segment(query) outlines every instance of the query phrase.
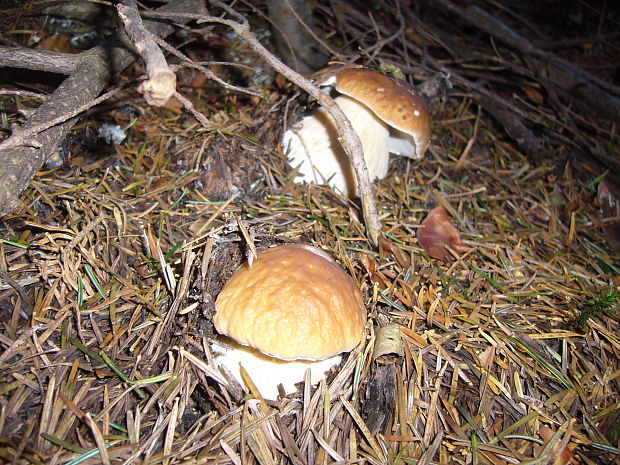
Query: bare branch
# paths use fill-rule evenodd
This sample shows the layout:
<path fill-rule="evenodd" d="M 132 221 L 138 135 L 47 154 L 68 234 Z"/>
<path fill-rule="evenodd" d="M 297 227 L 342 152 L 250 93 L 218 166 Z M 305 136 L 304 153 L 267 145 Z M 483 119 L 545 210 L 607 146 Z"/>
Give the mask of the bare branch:
<path fill-rule="evenodd" d="M 240 87 L 227 83 L 210 70 L 201 64 L 195 62 L 178 50 L 168 44 L 162 39 L 155 37 L 154 39 L 160 47 L 184 61 L 183 66 L 195 69 L 203 73 L 207 77 L 217 83 L 222 87 L 226 89 L 254 96 L 260 96 L 260 94 L 249 89 Z M 231 63 L 210 63 L 213 64 L 222 64 L 230 66 L 243 67 L 253 70 L 254 69 L 241 64 Z M 182 65 L 170 65 L 170 69 L 177 69 Z"/>
<path fill-rule="evenodd" d="M 197 111 L 191 101 L 180 93 L 175 91 L 174 95 L 183 105 L 186 110 L 188 110 L 205 129 L 210 130 L 212 129 L 211 125 L 208 120 L 201 112 Z"/>
<path fill-rule="evenodd" d="M 0 46 L 0 67 L 23 68 L 32 70 L 52 72 L 63 74 L 73 74 L 80 56 L 42 50 L 36 50 L 25 48 Z"/>
<path fill-rule="evenodd" d="M 9 138 L 0 144 L 0 150 L 4 150 L 15 147 L 24 145 L 32 147 L 41 148 L 41 143 L 31 138 L 37 134 L 52 127 L 65 122 L 74 117 L 108 99 L 119 92 L 120 88 L 116 88 L 108 92 L 97 98 L 77 107 L 68 109 L 66 113 L 62 113 L 58 116 L 26 129 L 16 129 Z"/>
<path fill-rule="evenodd" d="M 152 34 L 144 27 L 136 5 L 133 0 L 125 0 L 117 6 L 118 14 L 124 24 L 127 34 L 134 44 L 136 49 L 143 59 L 146 65 L 148 75 L 148 79 L 140 84 L 138 91 L 143 94 L 147 103 L 156 106 L 163 106 L 174 93 L 176 89 L 176 76 L 168 67 L 165 57 L 153 39 Z"/>

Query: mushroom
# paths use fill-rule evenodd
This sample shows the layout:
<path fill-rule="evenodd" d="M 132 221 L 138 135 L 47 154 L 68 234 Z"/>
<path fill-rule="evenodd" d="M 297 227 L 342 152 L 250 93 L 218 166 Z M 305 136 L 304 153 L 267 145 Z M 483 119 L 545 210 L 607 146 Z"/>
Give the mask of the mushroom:
<path fill-rule="evenodd" d="M 325 84 L 335 84 L 335 89 L 340 95 L 334 101 L 340 106 L 360 138 L 371 181 L 385 177 L 388 171 L 389 153 L 417 158 L 423 155 L 430 141 L 430 119 L 429 110 L 424 98 L 407 83 L 403 81 L 398 82 L 391 78 L 378 72 L 366 69 L 346 69 L 337 73 L 334 79 L 328 80 Z M 282 145 L 293 167 L 298 167 L 299 181 L 327 183 L 351 198 L 356 192 L 356 179 L 347 157 L 340 145 L 334 121 L 323 108 L 319 108 L 286 131 L 283 137 Z"/>
<path fill-rule="evenodd" d="M 278 395 L 277 385 L 281 383 L 286 393 L 295 392 L 295 384 L 303 380 L 306 370 L 310 367 L 312 384 L 318 382 L 330 368 L 340 362 L 340 354 L 356 347 L 363 339 L 366 313 L 361 292 L 352 279 L 327 253 L 315 247 L 304 245 L 283 245 L 259 252 L 251 267 L 246 263 L 234 272 L 216 299 L 214 322 L 216 330 L 231 341 L 227 346 L 213 345 L 217 365 L 224 365 L 243 384 L 239 364 L 246 370 L 263 397 L 273 399 Z"/>

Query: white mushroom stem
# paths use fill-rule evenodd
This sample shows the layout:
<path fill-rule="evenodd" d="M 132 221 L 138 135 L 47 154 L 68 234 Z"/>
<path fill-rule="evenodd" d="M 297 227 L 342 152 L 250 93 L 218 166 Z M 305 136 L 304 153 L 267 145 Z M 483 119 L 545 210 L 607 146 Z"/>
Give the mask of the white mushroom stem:
<path fill-rule="evenodd" d="M 215 361 L 218 366 L 224 366 L 230 371 L 243 387 L 247 389 L 240 372 L 240 365 L 244 368 L 264 398 L 269 399 L 276 399 L 278 395 L 278 384 L 282 384 L 286 394 L 293 394 L 296 390 L 295 384 L 303 381 L 307 369 L 311 369 L 311 384 L 315 384 L 324 379 L 327 372 L 341 362 L 341 355 L 337 355 L 325 360 L 316 361 L 302 360 L 286 361 L 268 356 L 252 348 L 235 344 L 228 347 L 213 343 L 212 348 L 215 355 Z"/>
<path fill-rule="evenodd" d="M 357 193 L 356 177 L 349 161 L 338 140 L 338 133 L 333 119 L 323 108 L 319 108 L 285 133 L 283 139 L 283 147 L 289 158 L 291 165 L 295 168 L 299 165 L 299 176 L 296 180 L 330 185 L 344 194 L 351 197 Z M 334 100 L 344 112 L 361 141 L 370 180 L 385 178 L 388 170 L 390 133 L 385 123 L 364 105 L 346 96 L 340 96 Z"/>

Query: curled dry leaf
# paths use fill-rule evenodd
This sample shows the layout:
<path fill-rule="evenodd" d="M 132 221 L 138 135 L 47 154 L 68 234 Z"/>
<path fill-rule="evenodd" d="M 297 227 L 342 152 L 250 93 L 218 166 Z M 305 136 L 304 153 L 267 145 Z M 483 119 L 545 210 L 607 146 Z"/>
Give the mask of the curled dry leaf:
<path fill-rule="evenodd" d="M 418 242 L 432 258 L 446 261 L 454 258 L 448 249 L 451 249 L 460 254 L 467 252 L 470 248 L 462 244 L 461 240 L 460 233 L 454 226 L 451 221 L 445 208 L 440 205 L 431 210 L 427 216 L 422 222 L 417 234 Z"/>

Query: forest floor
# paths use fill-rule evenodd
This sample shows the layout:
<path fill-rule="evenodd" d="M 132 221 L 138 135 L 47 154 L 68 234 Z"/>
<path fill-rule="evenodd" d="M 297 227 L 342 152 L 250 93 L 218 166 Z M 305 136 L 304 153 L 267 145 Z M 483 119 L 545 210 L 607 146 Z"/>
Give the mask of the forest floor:
<path fill-rule="evenodd" d="M 135 87 L 142 68 L 132 66 L 122 75 L 123 92 L 79 120 L 64 144 L 64 163 L 39 171 L 22 196 L 19 209 L 0 220 L 0 463 L 230 463 L 239 464 L 390 463 L 399 464 L 620 463 L 620 336 L 617 301 L 620 278 L 615 209 L 601 210 L 603 200 L 614 206 L 613 186 L 601 186 L 607 171 L 583 157 L 583 142 L 618 157 L 617 124 L 602 117 L 583 115 L 565 95 L 556 101 L 531 74 L 515 75 L 502 59 L 525 67 L 531 64 L 514 50 L 509 53 L 473 27 L 448 26 L 449 14 L 435 14 L 441 2 L 423 3 L 416 15 L 425 28 L 400 28 L 393 10 L 376 7 L 371 13 L 336 2 L 319 2 L 325 30 L 333 27 L 332 43 L 362 64 L 378 67 L 400 61 L 414 84 L 434 77 L 438 67 L 417 57 L 403 43 L 423 43 L 429 55 L 459 74 L 432 104 L 432 145 L 423 160 L 392 157 L 388 178 L 373 183 L 384 234 L 378 248 L 368 243 L 359 206 L 324 186 L 297 183 L 278 142 L 285 128 L 314 104 L 252 55 L 249 65 L 255 70 L 232 73 L 225 65 L 213 66 L 214 72 L 245 84 L 257 73 L 265 71 L 259 98 L 232 92 L 186 68 L 179 72 L 179 90 L 209 119 L 211 130 L 204 129 L 179 103 L 156 109 L 145 104 Z M 363 293 L 369 316 L 366 338 L 318 388 L 301 385 L 296 394 L 268 401 L 236 395 L 211 375 L 214 301 L 227 278 L 247 257 L 250 249 L 288 243 L 311 243 L 330 253 L 353 276 Z M 515 114 L 532 115 L 528 126 L 546 146 L 533 160 L 477 101 L 480 82 L 492 83 L 485 88 L 515 102 Z M 445 206 L 469 251 L 447 262 L 432 259 L 415 237 L 421 222 L 435 205 Z M 619 56 L 616 41 L 559 46 L 554 50 L 583 67 Z M 212 30 L 208 44 L 232 55 L 202 58 L 241 61 L 249 51 L 222 26 Z M 375 341 L 389 325 L 398 325 L 402 352 L 373 355 Z M 4 134 L 24 109 L 38 101 L 2 96 Z M 103 124 L 116 125 L 125 138 L 120 143 L 106 143 L 97 136 Z M 56 84 L 20 81 L 13 75 L 10 82 L 48 92 Z M 452 59 L 449 52 L 459 43 L 470 50 L 469 58 Z M 538 30 L 555 19 L 541 16 L 531 29 Z M 395 31 L 399 34 L 376 49 L 370 46 Z M 601 78 L 613 83 L 613 74 L 598 70 Z M 413 15 L 413 7 L 403 2 L 404 16 Z"/>

